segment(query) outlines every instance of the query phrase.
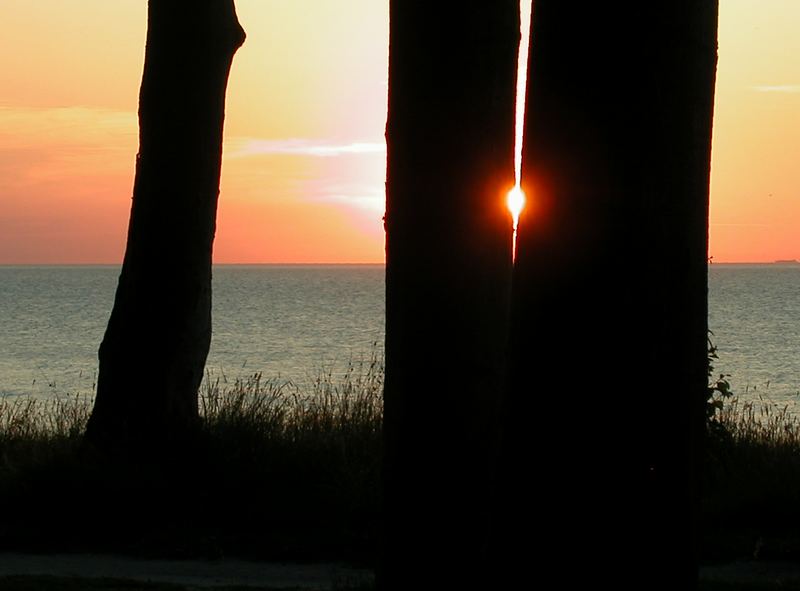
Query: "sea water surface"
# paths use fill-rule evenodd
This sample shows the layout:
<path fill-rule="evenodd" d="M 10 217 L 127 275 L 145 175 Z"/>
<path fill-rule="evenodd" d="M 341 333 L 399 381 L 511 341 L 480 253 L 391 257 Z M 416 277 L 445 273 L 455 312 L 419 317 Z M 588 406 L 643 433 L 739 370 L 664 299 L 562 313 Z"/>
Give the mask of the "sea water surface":
<path fill-rule="evenodd" d="M 380 265 L 290 266 L 265 265 L 257 266 L 214 266 L 213 340 L 207 367 L 212 376 L 233 380 L 260 372 L 266 377 L 298 382 L 311 381 L 321 371 L 343 372 L 347 364 L 380 352 L 384 333 L 384 267 Z M 97 352 L 112 305 L 119 268 L 110 266 L 48 267 L 26 267 L 0 266 L 0 393 L 46 395 L 93 392 L 97 369 Z M 721 358 L 715 364 L 715 372 L 729 374 L 735 392 L 744 398 L 761 396 L 779 404 L 795 405 L 800 389 L 800 265 L 740 265 L 716 264 L 709 266 L 709 324 Z M 670 368 L 654 368 L 656 373 Z"/>
<path fill-rule="evenodd" d="M 215 266 L 213 273 L 213 336 L 207 367 L 210 376 L 231 381 L 261 372 L 264 377 L 301 383 L 313 380 L 322 371 L 343 372 L 349 364 L 380 353 L 384 331 L 384 267 L 380 265 L 283 266 L 275 265 L 253 266 Z M 94 392 L 97 369 L 97 353 L 111 309 L 119 273 L 117 266 L 39 266 L 25 267 L 7 266 L 0 270 L 0 393 L 45 395 Z"/>
<path fill-rule="evenodd" d="M 747 400 L 762 398 L 780 405 L 789 405 L 794 413 L 800 391 L 800 264 L 714 264 L 709 266 L 709 328 L 713 333 L 712 340 L 718 348 L 719 360 L 714 363 L 715 373 L 729 374 L 734 393 Z"/>

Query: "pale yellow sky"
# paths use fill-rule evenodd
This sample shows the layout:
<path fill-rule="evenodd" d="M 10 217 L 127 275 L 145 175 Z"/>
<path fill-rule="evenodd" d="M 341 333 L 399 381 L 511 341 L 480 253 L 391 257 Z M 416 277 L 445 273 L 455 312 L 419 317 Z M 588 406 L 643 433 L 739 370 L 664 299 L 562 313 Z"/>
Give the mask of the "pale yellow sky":
<path fill-rule="evenodd" d="M 222 190 L 215 258 L 219 262 L 378 262 L 383 261 L 384 135 L 388 44 L 388 0 L 237 0 L 238 13 L 249 38 L 235 58 L 229 89 Z M 136 112 L 146 30 L 146 0 L 0 0 L 0 263 L 62 263 L 119 262 L 123 254 L 137 142 Z M 798 193 L 800 124 L 800 0 L 721 0 L 719 65 L 712 172 L 711 251 L 715 261 L 767 261 L 779 258 L 800 258 L 800 197 Z"/>
<path fill-rule="evenodd" d="M 720 0 L 719 58 L 712 165 L 712 181 L 710 227 L 711 241 L 710 252 L 716 261 L 769 261 L 785 258 L 800 258 L 800 104 L 800 2 L 796 0 Z"/>

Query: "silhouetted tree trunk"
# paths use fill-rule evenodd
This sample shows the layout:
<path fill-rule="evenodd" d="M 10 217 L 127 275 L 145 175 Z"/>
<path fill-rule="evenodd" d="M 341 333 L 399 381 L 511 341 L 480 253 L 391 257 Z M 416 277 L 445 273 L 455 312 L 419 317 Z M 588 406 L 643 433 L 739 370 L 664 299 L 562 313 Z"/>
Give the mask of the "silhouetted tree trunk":
<path fill-rule="evenodd" d="M 211 259 L 219 188 L 226 86 L 233 57 L 245 36 L 235 14 L 234 0 L 149 0 L 146 54 L 139 106 L 140 141 L 126 251 L 111 317 L 99 352 L 100 366 L 95 406 L 87 430 L 87 438 L 96 445 L 117 447 L 169 445 L 184 440 L 196 426 L 198 415 L 197 392 L 202 379 L 211 336 Z"/>
<path fill-rule="evenodd" d="M 387 180 L 385 450 L 385 559 L 379 577 L 381 589 L 467 589 L 476 584 L 484 549 L 487 521 L 490 465 L 507 340 L 507 317 L 510 293 L 511 221 L 504 197 L 513 184 L 514 107 L 519 22 L 518 3 L 513 0 L 427 3 L 391 0 L 390 9 L 389 107 L 387 129 L 388 163 Z"/>
<path fill-rule="evenodd" d="M 703 424 L 703 403 L 706 384 L 708 187 L 716 58 L 717 0 L 664 0 L 624 3 L 534 0 L 522 183 L 530 202 L 521 219 L 513 289 L 511 394 L 506 445 L 506 531 L 526 531 L 540 546 L 506 546 L 511 566 L 535 553 L 535 564 L 564 575 L 575 588 L 688 589 L 695 585 L 696 567 L 693 555 L 694 465 Z"/>

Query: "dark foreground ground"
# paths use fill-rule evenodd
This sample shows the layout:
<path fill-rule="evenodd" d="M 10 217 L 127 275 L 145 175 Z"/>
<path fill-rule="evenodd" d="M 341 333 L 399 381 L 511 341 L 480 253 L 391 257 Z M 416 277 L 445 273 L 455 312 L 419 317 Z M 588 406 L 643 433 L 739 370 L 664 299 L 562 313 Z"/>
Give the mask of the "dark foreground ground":
<path fill-rule="evenodd" d="M 338 563 L 316 563 L 298 564 L 255 562 L 231 559 L 211 560 L 150 560 L 87 554 L 32 555 L 31 554 L 0 554 L 0 588 L 4 591 L 197 591 L 202 590 L 237 591 L 368 591 L 374 589 L 374 577 L 371 569 L 357 568 Z M 699 591 L 735 591 L 800 590 L 800 563 L 752 560 L 702 567 L 700 575 Z"/>
<path fill-rule="evenodd" d="M 370 570 L 350 567 L 340 563 L 315 563 L 299 564 L 258 562 L 230 559 L 200 561 L 196 560 L 149 560 L 91 554 L 71 554 L 39 555 L 0 553 L 0 588 L 4 591 L 71 591 L 75 590 L 102 591 L 139 589 L 165 591 L 179 591 L 201 589 L 230 590 L 238 589 L 259 590 L 320 590 L 357 591 L 373 588 L 373 576 Z"/>

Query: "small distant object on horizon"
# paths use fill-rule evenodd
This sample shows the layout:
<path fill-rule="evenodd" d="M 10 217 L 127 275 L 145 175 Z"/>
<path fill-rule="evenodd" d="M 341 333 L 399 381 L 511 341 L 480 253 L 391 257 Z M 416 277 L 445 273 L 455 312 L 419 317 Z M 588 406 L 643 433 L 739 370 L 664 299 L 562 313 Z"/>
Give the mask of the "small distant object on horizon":
<path fill-rule="evenodd" d="M 792 265 L 800 265 L 800 261 L 796 259 L 778 259 L 780 260 L 775 260 L 773 264 Z"/>

